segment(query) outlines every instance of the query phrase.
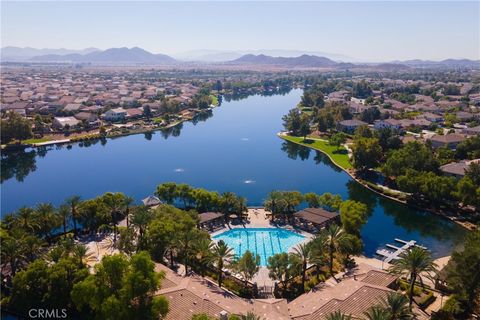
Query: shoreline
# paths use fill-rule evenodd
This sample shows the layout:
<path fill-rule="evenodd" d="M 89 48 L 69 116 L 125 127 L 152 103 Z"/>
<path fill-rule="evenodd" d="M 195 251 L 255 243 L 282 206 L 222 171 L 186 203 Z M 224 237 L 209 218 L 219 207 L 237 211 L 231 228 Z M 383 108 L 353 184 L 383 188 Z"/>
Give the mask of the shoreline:
<path fill-rule="evenodd" d="M 472 223 L 459 221 L 453 217 L 451 217 L 445 214 L 430 208 L 425 208 L 412 205 L 407 202 L 407 201 L 396 198 L 383 193 L 369 186 L 363 180 L 358 178 L 349 170 L 344 168 L 334 161 L 332 157 L 328 153 L 323 150 L 310 146 L 293 141 L 285 138 L 288 135 L 283 132 L 276 133 L 280 139 L 315 150 L 321 152 L 328 157 L 331 162 L 337 167 L 346 173 L 355 181 L 365 188 L 385 198 L 398 202 L 415 209 L 425 211 L 437 215 L 455 223 L 460 226 L 469 231 L 477 229 L 477 226 Z"/>

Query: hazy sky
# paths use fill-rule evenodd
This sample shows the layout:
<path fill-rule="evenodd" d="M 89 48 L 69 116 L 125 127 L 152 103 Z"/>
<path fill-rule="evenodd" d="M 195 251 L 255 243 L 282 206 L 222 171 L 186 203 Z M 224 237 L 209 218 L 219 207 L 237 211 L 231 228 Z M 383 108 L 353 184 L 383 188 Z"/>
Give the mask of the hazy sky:
<path fill-rule="evenodd" d="M 169 54 L 198 49 L 250 50 L 259 49 L 283 49 L 317 51 L 343 54 L 367 61 L 385 61 L 397 59 L 428 59 L 463 58 L 480 59 L 480 1 L 462 2 L 455 1 L 429 2 L 406 1 L 400 2 L 385 1 L 365 2 L 361 1 L 349 2 L 181 2 L 64 2 L 7 2 L 1 1 L 1 46 L 27 46 L 39 48 L 62 48 L 77 49 L 91 47 L 103 49 L 111 47 L 138 46 L 152 52 Z"/>

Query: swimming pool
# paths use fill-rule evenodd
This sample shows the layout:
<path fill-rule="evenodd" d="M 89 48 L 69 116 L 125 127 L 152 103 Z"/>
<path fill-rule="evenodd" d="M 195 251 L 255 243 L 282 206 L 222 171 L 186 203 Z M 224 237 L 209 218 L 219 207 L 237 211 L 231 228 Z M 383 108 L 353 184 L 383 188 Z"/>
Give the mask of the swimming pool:
<path fill-rule="evenodd" d="M 234 250 L 236 256 L 241 256 L 248 250 L 253 253 L 259 255 L 261 260 L 261 266 L 266 266 L 269 257 L 277 253 L 288 252 L 290 248 L 294 247 L 305 239 L 304 236 L 291 231 L 279 228 L 235 228 L 227 231 L 213 237 L 215 241 L 223 240 L 228 246 Z"/>

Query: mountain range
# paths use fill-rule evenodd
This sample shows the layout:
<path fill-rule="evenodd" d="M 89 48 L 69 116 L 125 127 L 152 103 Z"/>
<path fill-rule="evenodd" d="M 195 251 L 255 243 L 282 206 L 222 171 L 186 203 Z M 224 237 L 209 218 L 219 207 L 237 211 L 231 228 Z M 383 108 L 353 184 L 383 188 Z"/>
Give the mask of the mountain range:
<path fill-rule="evenodd" d="M 173 64 L 177 62 L 175 59 L 167 55 L 161 54 L 153 54 L 143 49 L 136 47 L 128 49 L 130 48 L 122 47 L 124 48 L 112 48 L 102 51 L 97 51 L 85 54 L 80 54 L 76 53 L 64 55 L 52 54 L 33 57 L 29 60 L 37 62 L 66 62 L 83 63 L 106 64 L 150 64 L 154 65 Z"/>
<path fill-rule="evenodd" d="M 328 58 L 305 54 L 297 57 L 275 57 L 269 56 L 262 54 L 258 55 L 248 54 L 239 58 L 229 62 L 229 63 L 234 64 L 264 65 L 270 65 L 292 67 L 332 67 L 340 64 Z"/>
<path fill-rule="evenodd" d="M 46 48 L 40 49 L 28 47 L 18 47 L 9 46 L 1 48 L 1 57 L 2 61 L 23 61 L 31 59 L 32 57 L 46 55 L 56 55 L 79 54 L 88 54 L 93 52 L 100 51 L 100 49 L 94 48 L 89 48 L 78 50 L 67 49 L 63 48 L 57 49 L 48 49 Z"/>
<path fill-rule="evenodd" d="M 259 55 L 264 55 L 276 57 L 297 57 L 305 54 L 308 55 L 313 55 L 321 57 L 325 57 L 338 62 L 343 61 L 356 61 L 356 59 L 348 56 L 339 54 L 319 51 L 292 50 L 278 49 L 269 49 L 247 50 L 204 50 L 195 50 L 173 54 L 176 59 L 186 61 L 222 62 L 226 62 L 234 60 L 248 54 Z"/>
<path fill-rule="evenodd" d="M 328 67 L 343 68 L 366 67 L 384 69 L 425 68 L 471 68 L 480 69 L 480 60 L 450 59 L 440 61 L 418 60 L 396 61 L 385 63 L 357 63 L 339 62 L 352 60 L 339 60 L 316 54 L 297 54 L 305 51 L 279 50 L 255 50 L 263 52 L 271 52 L 270 56 L 264 53 L 256 54 L 249 53 L 238 56 L 238 52 L 233 52 L 209 50 L 198 50 L 182 56 L 185 59 L 188 54 L 192 59 L 193 60 L 180 60 L 165 54 L 155 54 L 138 47 L 128 48 L 124 47 L 101 50 L 94 48 L 89 48 L 81 50 L 57 49 L 43 49 L 11 47 L 3 47 L 0 52 L 1 62 L 38 62 L 87 63 L 101 65 L 177 65 L 195 62 L 196 63 L 212 64 L 237 65 L 277 66 L 281 67 L 322 68 Z M 222 58 L 221 61 L 209 61 L 215 57 L 218 59 L 220 54 Z M 205 60 L 193 59 L 195 55 L 199 58 L 203 56 Z M 285 54 L 280 56 L 275 54 Z"/>

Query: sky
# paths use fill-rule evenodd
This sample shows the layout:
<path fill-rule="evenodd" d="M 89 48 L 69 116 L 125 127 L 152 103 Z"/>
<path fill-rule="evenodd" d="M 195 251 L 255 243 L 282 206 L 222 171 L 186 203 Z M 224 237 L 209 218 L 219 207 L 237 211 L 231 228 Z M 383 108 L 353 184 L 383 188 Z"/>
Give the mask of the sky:
<path fill-rule="evenodd" d="M 449 58 L 480 59 L 480 0 L 467 2 L 451 1 L 400 1 L 353 1 L 279 2 L 233 1 L 195 2 L 176 1 L 172 2 L 139 2 L 59 1 L 53 2 L 1 1 L 1 46 L 81 49 L 89 47 L 104 49 L 115 47 L 139 47 L 155 53 L 173 54 L 197 49 L 226 50 L 243 50 L 276 49 L 318 51 L 347 55 L 361 61 L 385 61 L 415 59 L 439 60 Z"/>

